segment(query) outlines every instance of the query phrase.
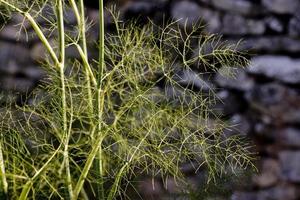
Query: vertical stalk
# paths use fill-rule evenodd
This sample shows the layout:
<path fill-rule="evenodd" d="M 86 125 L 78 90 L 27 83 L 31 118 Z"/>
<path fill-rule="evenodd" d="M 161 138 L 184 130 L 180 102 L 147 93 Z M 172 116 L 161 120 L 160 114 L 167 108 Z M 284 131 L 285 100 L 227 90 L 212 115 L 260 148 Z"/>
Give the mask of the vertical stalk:
<path fill-rule="evenodd" d="M 60 77 L 62 94 L 62 104 L 63 126 L 63 138 L 64 152 L 63 154 L 65 167 L 66 169 L 66 176 L 67 186 L 69 194 L 70 199 L 74 198 L 73 197 L 73 192 L 71 175 L 70 168 L 68 146 L 69 142 L 70 134 L 68 130 L 67 117 L 67 111 L 66 92 L 65 77 L 64 73 L 65 67 L 65 33 L 64 26 L 63 5 L 63 0 L 58 0 L 57 5 L 58 30 L 59 38 L 59 61 Z"/>
<path fill-rule="evenodd" d="M 70 200 L 77 200 L 78 197 L 83 187 L 83 185 L 92 166 L 94 161 L 97 154 L 98 151 L 99 153 L 99 148 L 102 144 L 103 137 L 101 137 L 99 136 L 96 140 L 94 144 L 91 146 L 93 147 L 91 152 L 89 154 L 87 158 L 83 169 L 75 187 L 74 192 L 73 198 Z M 106 198 L 100 198 L 99 199 L 103 200 Z"/>
<path fill-rule="evenodd" d="M 85 9 L 83 0 L 80 0 L 80 24 L 81 38 L 82 42 L 83 50 L 86 56 L 88 57 L 87 47 L 86 36 L 86 32 L 85 15 Z"/>
<path fill-rule="evenodd" d="M 103 0 L 99 0 L 99 84 L 100 82 L 99 86 L 101 87 L 102 77 L 103 77 L 104 63 L 104 51 L 105 53 L 104 36 L 105 32 L 104 27 L 104 5 Z"/>
<path fill-rule="evenodd" d="M 102 124 L 103 122 L 102 117 L 104 102 L 104 93 L 102 89 L 103 79 L 102 81 L 103 76 L 105 60 L 104 59 L 105 48 L 104 41 L 105 28 L 104 25 L 104 0 L 99 0 L 99 70 L 98 85 L 97 94 L 98 114 L 98 134 L 101 134 Z M 97 188 L 99 197 L 103 199 L 105 198 L 104 187 L 103 185 L 104 183 L 103 175 L 104 177 L 103 167 L 103 150 L 101 146 L 103 144 L 101 144 L 99 148 L 97 157 L 96 164 L 97 171 L 99 172 L 100 182 Z"/>
<path fill-rule="evenodd" d="M 2 145 L 0 141 L 0 172 L 1 180 L 3 188 L 3 191 L 5 195 L 7 195 L 8 189 L 8 185 L 6 177 L 5 170 L 4 160 L 2 152 Z"/>
<path fill-rule="evenodd" d="M 86 37 L 86 31 L 85 16 L 85 12 L 84 1 L 82 0 L 79 1 L 79 10 L 75 0 L 69 0 L 69 1 L 71 5 L 77 21 L 79 32 L 79 36 L 81 41 L 81 45 L 83 50 L 83 54 L 86 59 L 87 61 L 88 59 L 88 55 Z M 93 100 L 91 84 L 91 80 L 89 71 L 88 66 L 87 67 L 84 61 L 83 64 L 85 68 L 85 75 L 87 87 L 88 97 L 88 108 L 90 119 L 92 119 L 94 111 Z"/>
<path fill-rule="evenodd" d="M 101 199 L 105 199 L 104 185 L 103 187 L 104 182 L 103 175 L 104 177 L 103 166 L 103 155 L 102 142 L 99 147 L 98 153 L 96 161 L 96 169 L 98 173 L 99 171 L 99 182 L 97 185 L 97 191 L 98 195 Z M 97 126 L 98 133 L 97 137 L 105 137 L 98 134 L 101 134 L 102 124 L 102 116 L 104 100 L 104 93 L 101 94 L 101 89 L 97 89 L 97 97 L 98 103 L 97 101 L 98 109 L 98 128 Z"/>
<path fill-rule="evenodd" d="M 99 60 L 99 72 L 98 80 L 94 77 L 93 73 L 89 64 L 86 37 L 85 15 L 84 12 L 84 0 L 79 0 L 80 6 L 79 10 L 74 0 L 68 0 L 70 1 L 76 16 L 79 29 L 80 33 L 81 45 L 75 44 L 82 59 L 86 72 L 86 78 L 88 90 L 88 97 L 90 106 L 90 113 L 93 114 L 93 100 L 91 84 L 97 88 L 96 94 L 97 110 L 97 118 L 94 120 L 97 122 L 97 126 L 95 130 L 91 131 L 91 137 L 97 141 L 96 144 L 88 158 L 88 160 L 78 181 L 75 187 L 74 192 L 72 199 L 77 199 L 79 193 L 82 189 L 86 177 L 92 164 L 94 163 L 95 170 L 98 172 L 99 178 L 99 183 L 96 185 L 97 195 L 100 199 L 105 199 L 105 194 L 103 184 L 103 155 L 101 146 L 104 136 L 100 134 L 102 130 L 102 116 L 104 101 L 104 95 L 101 91 L 102 80 L 104 64 L 104 25 L 103 0 L 100 0 L 99 17 L 100 15 L 100 29 Z M 98 133 L 95 138 L 94 132 Z"/>
<path fill-rule="evenodd" d="M 80 0 L 80 25 L 79 23 L 80 32 L 82 43 L 83 51 L 88 61 L 87 41 L 86 40 L 86 31 L 85 16 L 85 12 L 84 1 L 82 0 Z M 89 111 L 90 115 L 93 116 L 93 100 L 92 93 L 91 82 L 89 74 L 88 69 L 89 68 L 85 67 L 86 73 L 85 71 L 86 76 L 87 86 L 88 97 Z"/>

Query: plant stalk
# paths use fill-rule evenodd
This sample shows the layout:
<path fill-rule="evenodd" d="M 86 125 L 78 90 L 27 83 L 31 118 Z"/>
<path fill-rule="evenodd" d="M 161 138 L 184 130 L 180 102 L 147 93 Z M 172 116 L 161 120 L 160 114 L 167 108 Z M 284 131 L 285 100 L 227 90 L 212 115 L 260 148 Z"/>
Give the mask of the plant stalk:
<path fill-rule="evenodd" d="M 2 152 L 2 145 L 0 141 L 0 175 L 2 179 L 1 182 L 2 180 L 3 191 L 6 196 L 8 192 L 8 185 L 6 177 L 5 168 L 4 160 Z"/>
<path fill-rule="evenodd" d="M 61 143 L 60 145 L 52 155 L 45 163 L 35 174 L 32 178 L 29 179 L 23 187 L 22 190 L 20 197 L 19 196 L 18 200 L 26 200 L 28 199 L 28 195 L 30 190 L 32 186 L 32 184 L 40 175 L 46 168 L 51 162 L 54 158 L 59 152 L 61 149 Z"/>
<path fill-rule="evenodd" d="M 102 146 L 100 145 L 98 152 L 98 159 L 96 159 L 96 169 L 99 173 L 99 183 L 96 185 L 98 186 L 97 188 L 98 196 L 102 198 L 100 199 L 105 199 L 104 186 L 103 187 L 104 181 L 103 176 L 104 178 L 103 161 L 104 160 L 103 157 L 104 157 L 103 152 Z M 101 133 L 102 125 L 102 117 L 104 102 L 104 92 L 102 93 L 101 89 L 98 89 L 97 91 L 97 95 L 98 103 L 97 101 L 98 107 L 98 126 L 97 128 L 98 132 L 97 137 L 99 137 Z"/>
<path fill-rule="evenodd" d="M 91 67 L 87 58 L 84 53 L 84 52 L 81 47 L 81 46 L 75 43 L 74 44 L 76 47 L 78 51 L 83 62 L 85 68 L 86 68 L 91 79 L 91 84 L 92 82 L 93 86 L 97 87 L 98 86 L 97 79 L 96 79 Z"/>
<path fill-rule="evenodd" d="M 105 32 L 104 19 L 104 0 L 99 0 L 99 84 L 101 88 L 103 73 L 104 69 L 104 65 L 105 61 L 104 62 L 105 48 L 105 40 L 104 36 Z"/>
<path fill-rule="evenodd" d="M 27 12 L 25 12 L 18 8 L 12 4 L 11 4 L 4 0 L 0 0 L 0 2 L 1 2 L 19 13 L 25 17 L 30 23 L 32 27 L 42 43 L 45 47 L 53 61 L 55 66 L 58 67 L 59 67 L 59 61 L 54 51 L 49 42 L 43 33 L 39 26 L 31 15 Z"/>
<path fill-rule="evenodd" d="M 79 23 L 80 34 L 82 42 L 83 51 L 86 58 L 88 61 L 88 54 L 86 36 L 86 27 L 85 16 L 85 12 L 84 1 L 82 0 L 80 0 L 80 25 Z M 86 65 L 85 70 L 86 80 L 87 84 L 88 100 L 89 108 L 89 112 L 91 116 L 91 120 L 94 112 L 93 101 L 91 82 L 90 77 L 88 72 L 88 68 Z"/>
<path fill-rule="evenodd" d="M 76 0 L 69 0 L 69 1 L 71 5 L 77 21 L 79 33 L 79 37 L 81 41 L 81 44 L 84 56 L 85 56 L 86 60 L 88 60 L 88 54 L 86 36 L 86 29 L 85 16 L 85 12 L 84 1 L 82 0 L 80 0 L 79 5 L 79 9 L 78 7 L 75 1 Z M 91 79 L 89 73 L 88 67 L 84 61 L 83 64 L 85 68 L 85 76 L 87 85 L 88 99 L 88 105 L 90 116 L 91 114 L 90 118 L 92 118 L 94 110 L 93 101 L 92 91 L 91 84 Z"/>
<path fill-rule="evenodd" d="M 102 126 L 103 122 L 102 117 L 103 113 L 104 101 L 104 91 L 102 90 L 103 80 L 103 75 L 105 62 L 104 58 L 105 52 L 104 36 L 105 32 L 104 19 L 104 0 L 99 0 L 99 69 L 98 74 L 99 72 L 98 81 L 97 97 L 98 111 L 98 132 L 97 137 L 103 137 L 99 135 L 102 133 Z M 97 184 L 97 188 L 98 196 L 102 199 L 106 198 L 105 197 L 104 186 L 104 180 L 103 159 L 104 161 L 103 154 L 103 150 L 101 146 L 100 145 L 98 152 L 96 162 L 96 169 L 99 173 L 99 183 Z"/>
<path fill-rule="evenodd" d="M 63 0 L 58 0 L 57 5 L 58 30 L 59 38 L 59 56 L 60 66 L 59 64 L 60 72 L 60 77 L 62 94 L 62 104 L 63 126 L 63 136 L 64 140 L 62 141 L 64 145 L 64 152 L 63 154 L 64 158 L 64 162 L 66 170 L 66 183 L 68 190 L 70 199 L 72 199 L 73 195 L 72 181 L 70 168 L 69 157 L 69 144 L 70 134 L 68 130 L 67 113 L 67 107 L 66 92 L 65 77 L 64 73 L 65 67 L 65 45 L 66 47 L 65 40 L 64 20 L 63 11 Z"/>
<path fill-rule="evenodd" d="M 80 176 L 78 181 L 76 185 L 74 190 L 74 194 L 72 200 L 77 200 L 80 193 L 83 187 L 83 185 L 90 170 L 97 154 L 99 150 L 99 147 L 102 145 L 103 137 L 99 136 L 95 142 L 93 146 L 92 151 L 90 152 Z"/>

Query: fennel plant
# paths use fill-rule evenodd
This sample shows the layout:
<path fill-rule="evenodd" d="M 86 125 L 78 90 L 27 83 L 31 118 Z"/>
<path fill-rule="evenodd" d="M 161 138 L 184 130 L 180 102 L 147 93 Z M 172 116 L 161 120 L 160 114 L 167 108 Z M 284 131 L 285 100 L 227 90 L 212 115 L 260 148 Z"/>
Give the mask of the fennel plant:
<path fill-rule="evenodd" d="M 188 162 L 194 163 L 195 171 L 204 166 L 208 169 L 211 180 L 230 169 L 245 168 L 252 165 L 253 156 L 247 143 L 243 143 L 239 136 L 224 137 L 223 131 L 227 127 L 210 108 L 214 101 L 213 91 L 209 94 L 199 91 L 195 92 L 189 86 L 183 86 L 176 81 L 175 64 L 172 59 L 181 60 L 183 69 L 190 70 L 190 66 L 197 63 L 214 70 L 218 66 L 247 66 L 247 59 L 234 47 L 219 42 L 210 53 L 202 51 L 206 45 L 219 40 L 216 35 L 199 35 L 197 29 L 183 31 L 175 28 L 177 22 L 173 22 L 162 28 L 155 27 L 151 24 L 141 27 L 120 22 L 115 12 L 110 13 L 115 21 L 115 33 L 105 34 L 103 0 L 99 0 L 99 41 L 96 41 L 99 51 L 99 56 L 97 60 L 89 58 L 89 49 L 87 43 L 87 22 L 83 0 L 44 0 L 34 1 L 0 0 L 0 4 L 4 9 L 1 14 L 19 13 L 30 23 L 47 52 L 47 59 L 42 64 L 48 73 L 47 81 L 39 87 L 47 93 L 39 100 L 36 96 L 35 106 L 29 105 L 7 109 L 1 120 L 0 156 L 1 194 L 11 199 L 97 199 L 126 199 L 126 187 L 133 184 L 134 177 L 145 174 L 155 177 L 166 177 L 171 176 L 184 183 L 184 176 L 180 169 L 182 164 Z M 54 12 L 52 24 L 56 40 L 51 42 L 45 33 L 37 18 L 44 14 L 40 11 L 46 6 L 50 6 Z M 65 8 L 71 8 L 77 20 L 75 36 L 66 32 Z M 191 48 L 191 40 L 199 40 L 199 55 L 190 59 L 188 55 Z M 80 57 L 77 61 L 66 56 L 66 47 L 75 47 Z M 161 82 L 173 88 L 171 94 L 164 88 L 157 85 Z M 210 115 L 215 117 L 214 123 L 211 123 Z M 179 55 L 174 59 L 173 52 Z"/>

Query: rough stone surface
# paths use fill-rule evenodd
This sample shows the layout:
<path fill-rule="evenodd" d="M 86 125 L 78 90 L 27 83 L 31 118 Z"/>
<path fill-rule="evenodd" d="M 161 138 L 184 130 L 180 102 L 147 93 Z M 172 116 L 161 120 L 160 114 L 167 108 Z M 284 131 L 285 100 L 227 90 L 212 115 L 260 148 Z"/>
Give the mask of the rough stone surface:
<path fill-rule="evenodd" d="M 251 2 L 242 0 L 212 0 L 213 4 L 216 8 L 221 8 L 219 9 L 227 10 L 233 12 L 235 12 L 243 14 L 248 14 L 252 12 L 252 6 Z"/>
<path fill-rule="evenodd" d="M 228 129 L 226 129 L 224 133 L 225 133 L 226 136 L 239 135 L 247 136 L 250 132 L 252 128 L 249 119 L 244 116 L 244 115 L 239 114 L 235 114 L 229 119 L 228 123 L 229 125 Z"/>
<path fill-rule="evenodd" d="M 223 67 L 217 72 L 219 72 L 216 76 L 215 81 L 219 86 L 227 88 L 234 89 L 241 91 L 247 91 L 253 88 L 254 84 L 254 80 L 248 76 L 247 75 L 244 69 L 240 68 L 228 67 Z"/>
<path fill-rule="evenodd" d="M 265 188 L 270 187 L 276 185 L 279 178 L 279 174 L 280 168 L 278 161 L 273 159 L 267 159 L 263 160 L 262 168 L 259 170 L 260 172 L 259 174 L 253 177 L 253 181 L 257 186 L 261 188 Z"/>
<path fill-rule="evenodd" d="M 217 98 L 217 101 L 213 108 L 214 111 L 222 116 L 229 116 L 239 112 L 243 109 L 244 105 L 244 101 L 237 95 L 232 92 L 225 90 L 221 91 L 220 91 L 216 94 Z M 232 106 L 233 105 L 235 106 Z"/>
<path fill-rule="evenodd" d="M 281 200 L 285 199 L 292 200 L 296 200 L 298 195 L 297 192 L 296 188 L 292 187 L 284 186 L 277 186 L 272 188 L 259 191 L 260 192 L 237 192 L 232 195 L 231 200 Z"/>
<path fill-rule="evenodd" d="M 280 151 L 279 157 L 281 169 L 281 177 L 282 179 L 287 181 L 300 183 L 300 151 L 282 151 L 281 153 Z"/>
<path fill-rule="evenodd" d="M 282 37 L 279 39 L 280 47 L 278 50 L 279 51 L 285 51 L 293 53 L 297 53 L 300 52 L 300 42 L 299 38 L 297 39 L 298 38 Z"/>
<path fill-rule="evenodd" d="M 8 91 L 13 91 L 23 93 L 25 93 L 33 88 L 35 84 L 32 80 L 25 78 L 17 78 L 9 77 L 5 77 L 0 79 L 0 88 L 1 88 Z"/>
<path fill-rule="evenodd" d="M 34 80 L 38 80 L 42 78 L 43 77 L 45 77 L 45 74 L 44 69 L 43 71 L 40 67 L 36 66 L 29 66 L 27 67 L 22 69 L 22 72 L 25 76 Z"/>
<path fill-rule="evenodd" d="M 205 28 L 207 32 L 216 33 L 218 33 L 221 29 L 222 26 L 220 14 L 219 13 L 214 11 L 210 9 L 205 8 L 201 8 L 201 20 L 202 20 L 207 24 Z"/>
<path fill-rule="evenodd" d="M 174 178 L 168 178 L 166 181 L 166 188 L 168 192 L 168 193 L 173 194 L 178 194 L 182 193 L 184 189 L 181 184 L 177 182 L 179 181 L 174 180 Z"/>
<path fill-rule="evenodd" d="M 143 193 L 142 196 L 144 197 L 142 198 L 154 200 L 155 199 L 160 199 L 160 195 L 162 194 L 164 189 L 163 188 L 162 184 L 159 181 L 151 179 L 152 178 L 144 178 L 139 185 L 139 190 L 144 192 Z"/>
<path fill-rule="evenodd" d="M 23 45 L 16 43 L 18 44 L 12 44 L 8 42 L 1 42 L 0 40 L 0 50 L 1 48 L 0 55 L 0 66 L 3 66 L 7 64 L 8 62 L 13 61 L 17 63 L 22 65 L 31 64 L 32 62 L 29 55 L 29 49 L 27 48 Z"/>
<path fill-rule="evenodd" d="M 183 26 L 184 26 L 186 22 L 187 26 L 192 26 L 192 25 L 197 23 L 201 18 L 201 11 L 202 11 L 199 5 L 191 1 L 181 1 L 174 3 L 171 11 L 171 15 L 174 20 L 179 20 L 179 23 Z"/>
<path fill-rule="evenodd" d="M 14 41 L 25 42 L 23 43 L 30 41 L 29 39 L 33 39 L 31 35 L 32 34 L 27 34 L 31 36 L 30 37 L 26 37 L 25 33 L 24 33 L 22 28 L 17 26 L 5 26 L 0 32 L 0 37 L 5 39 L 6 40 Z"/>
<path fill-rule="evenodd" d="M 292 127 L 290 127 L 280 130 L 279 131 L 279 136 L 280 142 L 284 145 L 288 147 L 293 147 L 291 148 L 297 147 L 295 148 L 300 148 L 300 129 Z"/>
<path fill-rule="evenodd" d="M 127 21 L 127 19 L 135 18 L 140 23 L 147 23 L 147 18 L 150 17 L 154 17 L 155 13 L 155 11 L 157 11 L 159 5 L 161 5 L 162 4 L 157 4 L 153 1 L 129 1 L 126 5 L 123 11 L 124 15 L 124 17 Z"/>
<path fill-rule="evenodd" d="M 203 21 L 207 23 L 206 30 L 210 32 L 216 32 L 220 29 L 221 25 L 220 18 L 218 13 L 207 8 L 203 8 L 201 7 L 197 4 L 193 2 L 189 1 L 179 1 L 174 3 L 171 9 L 171 16 L 174 20 L 178 20 L 178 21 L 181 26 L 185 26 L 185 25 L 189 28 L 190 28 L 194 25 L 199 24 L 199 22 Z"/>
<path fill-rule="evenodd" d="M 279 80 L 286 83 L 293 84 L 299 84 L 300 82 L 300 59 L 292 59 L 288 57 L 282 56 L 274 56 L 269 55 L 265 56 L 259 56 L 252 59 L 252 63 L 250 67 L 249 68 L 249 72 L 251 73 L 264 75 L 267 77 Z"/>
<path fill-rule="evenodd" d="M 212 84 L 207 81 L 206 82 L 202 76 L 201 78 L 201 75 L 192 70 L 182 70 L 178 72 L 177 73 L 174 77 L 174 80 L 178 83 L 183 86 L 192 88 L 196 90 L 205 91 L 209 91 L 213 89 L 214 87 Z"/>
<path fill-rule="evenodd" d="M 267 17 L 265 20 L 265 22 L 268 28 L 273 31 L 277 33 L 282 33 L 284 30 L 284 25 L 278 18 L 272 17 Z"/>
<path fill-rule="evenodd" d="M 293 17 L 290 21 L 288 27 L 289 35 L 293 37 L 298 37 L 300 34 L 300 15 L 299 13 Z"/>
<path fill-rule="evenodd" d="M 222 33 L 226 34 L 241 35 L 249 34 L 254 35 L 264 34 L 266 28 L 264 22 L 258 20 L 248 19 L 238 15 L 226 14 L 223 18 L 223 26 Z"/>
<path fill-rule="evenodd" d="M 297 191 L 295 187 L 290 187 L 286 185 L 281 185 L 269 189 L 263 190 L 258 193 L 259 195 L 259 199 L 266 200 L 284 200 L 282 199 L 296 200 L 298 195 L 297 196 Z"/>
<path fill-rule="evenodd" d="M 250 51 L 248 50 L 261 52 L 276 53 L 287 54 L 300 52 L 300 40 L 296 38 L 293 38 L 285 36 L 280 36 L 274 35 L 276 36 L 268 36 L 252 37 L 248 37 L 244 40 L 240 44 L 238 48 L 240 50 L 245 50 Z M 232 42 L 230 43 L 237 43 L 239 40 L 232 39 L 228 41 Z"/>
<path fill-rule="evenodd" d="M 251 101 L 255 102 L 259 104 L 263 107 L 266 108 L 270 107 L 274 105 L 278 105 L 283 102 L 286 98 L 288 93 L 290 92 L 293 94 L 295 94 L 288 90 L 283 86 L 279 84 L 275 83 L 267 83 L 269 84 L 265 84 L 258 86 L 257 86 L 246 95 L 249 101 Z"/>
<path fill-rule="evenodd" d="M 281 85 L 276 83 L 270 83 L 257 86 L 246 94 L 246 98 L 253 109 L 260 113 L 261 116 L 265 115 L 270 118 L 270 122 L 282 124 L 283 123 L 291 124 L 295 124 L 300 123 L 300 96 L 296 92 Z"/>
<path fill-rule="evenodd" d="M 258 198 L 258 194 L 254 192 L 236 192 L 231 196 L 231 200 L 257 200 Z"/>
<path fill-rule="evenodd" d="M 231 12 L 232 12 L 245 15 L 253 15 L 258 13 L 258 11 L 256 7 L 251 1 L 243 0 L 212 0 L 212 3 L 216 8 Z"/>
<path fill-rule="evenodd" d="M 264 51 L 270 52 L 279 51 L 277 50 L 281 49 L 280 38 L 276 37 L 267 37 L 264 36 L 260 37 L 249 37 L 244 40 L 239 46 L 238 48 L 243 51 L 245 50 L 249 50 Z M 235 43 L 239 41 L 237 40 L 233 39 L 229 41 L 232 43 Z"/>
<path fill-rule="evenodd" d="M 6 62 L 8 63 L 4 63 L 0 65 L 0 71 L 2 74 L 9 75 L 14 75 L 18 73 L 18 71 L 19 73 L 21 69 L 20 68 L 16 62 L 17 61 L 10 60 L 8 61 Z M 5 62 L 4 60 L 3 62 Z"/>
<path fill-rule="evenodd" d="M 296 12 L 299 8 L 299 1 L 291 0 L 262 0 L 263 5 L 270 11 L 273 12 L 281 14 L 292 14 Z"/>
<path fill-rule="evenodd" d="M 274 127 L 273 127 L 269 124 L 267 124 L 271 122 L 264 122 L 264 120 L 271 120 L 270 117 L 264 115 L 259 117 L 261 117 L 261 122 L 257 122 L 254 126 L 253 134 L 258 137 L 265 142 L 274 142 L 276 139 L 276 135 L 274 133 Z"/>

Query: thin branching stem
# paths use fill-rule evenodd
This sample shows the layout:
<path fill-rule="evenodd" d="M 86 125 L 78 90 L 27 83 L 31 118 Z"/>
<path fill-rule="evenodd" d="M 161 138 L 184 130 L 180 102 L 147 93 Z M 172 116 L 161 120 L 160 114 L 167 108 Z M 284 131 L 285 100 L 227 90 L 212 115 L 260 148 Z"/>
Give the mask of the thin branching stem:
<path fill-rule="evenodd" d="M 81 16 L 77 5 L 75 1 L 76 0 L 69 0 L 70 3 L 76 18 L 77 22 L 80 28 L 80 25 L 79 25 L 81 22 Z"/>
<path fill-rule="evenodd" d="M 27 181 L 25 185 L 23 186 L 22 191 L 18 199 L 19 200 L 26 200 L 28 199 L 28 195 L 32 186 L 33 183 L 41 174 L 48 166 L 59 152 L 60 151 L 62 146 L 60 145 L 56 150 L 44 164 L 38 171 L 36 171 L 35 175 Z"/>
<path fill-rule="evenodd" d="M 77 200 L 79 194 L 83 187 L 83 185 L 91 168 L 96 156 L 99 151 L 99 148 L 102 144 L 103 140 L 103 136 L 99 136 L 96 140 L 94 144 L 93 143 L 93 148 L 91 152 L 90 152 L 80 176 L 76 185 L 74 189 L 74 193 L 73 198 L 72 200 Z"/>
<path fill-rule="evenodd" d="M 1 3 L 3 3 L 14 10 L 21 14 L 29 21 L 35 32 L 48 52 L 54 62 L 54 66 L 59 67 L 59 61 L 54 51 L 49 42 L 45 36 L 41 29 L 32 16 L 27 12 L 23 11 L 12 4 L 4 0 L 0 0 Z"/>
<path fill-rule="evenodd" d="M 79 37 L 81 41 L 81 44 L 84 55 L 86 60 L 88 60 L 88 53 L 86 37 L 86 29 L 85 12 L 84 1 L 82 0 L 79 1 L 79 9 L 78 7 L 75 1 L 76 0 L 69 0 L 69 1 L 71 5 L 77 21 L 79 33 Z M 91 82 L 89 74 L 89 66 L 86 65 L 86 62 L 83 63 L 83 64 L 85 68 L 85 75 L 87 87 L 88 97 L 88 104 L 90 116 L 91 119 L 94 111 L 91 83 Z"/>
<path fill-rule="evenodd" d="M 75 43 L 74 45 L 75 45 L 80 55 L 82 60 L 83 60 L 84 65 L 87 70 L 92 82 L 93 86 L 96 87 L 98 86 L 98 84 L 95 76 L 93 72 L 92 67 L 91 67 L 87 57 L 85 55 L 83 50 L 80 45 L 79 45 Z"/>

